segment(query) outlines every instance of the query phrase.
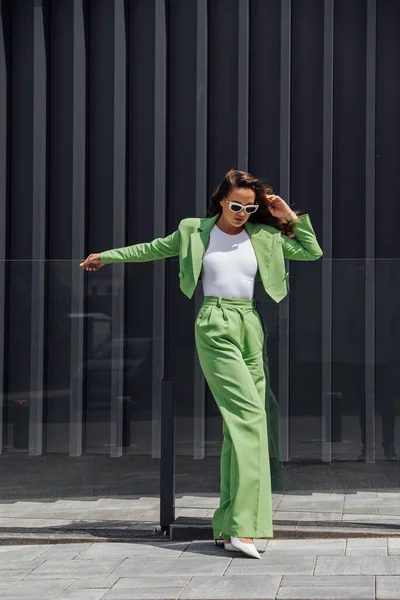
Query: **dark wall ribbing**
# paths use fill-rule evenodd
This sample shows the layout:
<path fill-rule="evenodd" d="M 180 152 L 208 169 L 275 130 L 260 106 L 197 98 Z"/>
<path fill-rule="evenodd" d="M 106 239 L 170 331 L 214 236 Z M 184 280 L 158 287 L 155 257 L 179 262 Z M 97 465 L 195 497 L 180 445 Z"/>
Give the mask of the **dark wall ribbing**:
<path fill-rule="evenodd" d="M 314 458 L 331 459 L 331 394 L 349 380 L 362 399 L 354 414 L 365 411 L 368 439 L 374 438 L 375 364 L 383 365 L 394 348 L 386 342 L 396 323 L 395 301 L 389 302 L 399 256 L 395 219 L 399 189 L 398 179 L 400 78 L 397 67 L 400 4 L 394 0 L 217 0 L 58 0 L 1 0 L 0 47 L 0 284 L 5 281 L 0 298 L 0 380 L 5 398 L 26 393 L 30 406 L 17 427 L 28 427 L 30 454 L 61 451 L 75 456 L 100 446 L 116 457 L 124 452 L 125 397 L 133 399 L 129 409 L 132 436 L 145 421 L 150 442 L 145 451 L 158 456 L 160 381 L 163 373 L 177 378 L 177 414 L 187 418 L 187 430 L 178 433 L 178 444 L 192 437 L 195 457 L 202 458 L 207 437 L 204 416 L 217 413 L 204 387 L 194 353 L 193 318 L 201 298 L 191 304 L 178 290 L 177 261 L 106 269 L 95 275 L 84 275 L 76 265 L 86 253 L 145 240 L 173 231 L 182 217 L 204 214 L 207 199 L 228 168 L 244 165 L 309 214 L 326 251 L 325 260 L 313 265 L 290 264 L 291 296 L 279 308 L 258 292 L 269 324 L 272 380 L 281 401 L 284 456 L 289 458 L 292 436 L 323 438 Z M 90 319 L 82 313 L 111 316 L 109 333 L 105 320 L 100 333 L 116 341 L 101 378 L 86 366 L 93 340 Z M 139 337 L 147 358 L 137 378 L 124 377 L 122 366 L 135 361 Z M 290 431 L 288 417 L 317 416 L 308 433 Z M 4 421 L 12 418 L 8 402 L 3 411 Z M 374 460 L 374 446 L 370 441 L 367 458 Z M 69 422 L 67 433 L 58 425 Z M 303 391 L 305 375 L 310 387 Z M 106 391 L 100 401 L 99 386 Z"/>

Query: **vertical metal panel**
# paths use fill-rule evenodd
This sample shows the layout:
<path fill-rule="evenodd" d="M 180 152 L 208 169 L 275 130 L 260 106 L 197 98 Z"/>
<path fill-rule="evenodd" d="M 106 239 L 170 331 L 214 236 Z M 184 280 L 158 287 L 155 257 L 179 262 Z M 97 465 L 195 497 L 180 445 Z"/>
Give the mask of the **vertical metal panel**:
<path fill-rule="evenodd" d="M 72 240 L 73 256 L 77 258 L 85 257 L 85 215 L 86 211 L 85 198 L 86 163 L 86 54 L 84 20 L 84 0 L 73 0 L 73 11 L 72 78 L 72 155 L 71 159 L 72 199 Z M 69 456 L 81 456 L 83 447 L 83 373 L 82 369 L 84 358 L 84 319 L 74 317 L 71 321 L 70 387 Z M 78 264 L 73 262 L 71 266 L 71 314 L 84 315 L 84 273 L 78 268 Z"/>
<path fill-rule="evenodd" d="M 197 0 L 197 43 L 196 66 L 196 159 L 195 215 L 201 217 L 205 214 L 207 193 L 207 126 L 208 104 L 208 19 L 207 0 Z M 205 455 L 205 380 L 199 364 L 196 348 L 194 347 L 194 397 L 194 450 L 193 455 L 195 459 L 202 459 Z M 194 302 L 195 316 L 198 312 L 202 301 L 202 291 L 199 285 L 195 292 Z"/>
<path fill-rule="evenodd" d="M 376 111 L 376 0 L 368 0 L 367 6 L 366 79 L 366 207 L 365 256 L 366 260 L 365 267 L 365 388 L 366 392 L 365 399 L 365 418 L 366 462 L 375 462 L 375 133 Z"/>
<path fill-rule="evenodd" d="M 323 85 L 323 233 L 324 255 L 322 267 L 322 462 L 330 462 L 332 457 L 331 432 L 331 422 L 332 364 L 332 199 L 333 155 L 333 57 L 334 23 L 334 0 L 325 0 L 324 9 L 324 62 Z"/>
<path fill-rule="evenodd" d="M 33 456 L 41 455 L 43 450 L 43 391 L 44 341 L 45 269 L 46 230 L 46 161 L 47 111 L 46 84 L 47 74 L 45 45 L 44 4 L 43 0 L 33 0 L 33 79 L 32 100 L 33 122 L 32 153 L 32 252 L 31 333 L 30 396 L 29 449 L 29 454 Z"/>
<path fill-rule="evenodd" d="M 6 58 L 6 48 L 5 31 L 6 27 L 4 11 L 4 0 L 0 0 L 0 453 L 2 453 L 3 447 L 3 410 L 4 406 L 3 402 L 4 386 L 4 360 L 5 356 L 4 352 L 5 326 L 5 286 L 6 234 L 7 204 L 7 183 L 8 179 L 7 170 L 7 134 L 8 130 L 7 121 L 7 104 L 8 84 Z"/>
<path fill-rule="evenodd" d="M 280 92 L 281 105 L 280 122 L 280 171 L 279 190 L 280 196 L 289 202 L 290 196 L 290 109 L 291 87 L 291 0 L 281 0 L 281 50 L 280 65 L 281 69 Z M 279 394 L 281 454 L 281 459 L 285 461 L 289 460 L 289 298 L 279 305 Z"/>
<path fill-rule="evenodd" d="M 249 0 L 239 0 L 238 23 L 238 121 L 238 157 L 237 159 L 238 169 L 248 171 L 248 146 L 249 124 Z"/>
<path fill-rule="evenodd" d="M 166 17 L 164 0 L 155 0 L 155 53 L 154 76 L 154 230 L 153 234 L 155 238 L 165 235 L 166 202 L 166 187 L 165 183 L 166 167 L 166 51 Z M 152 396 L 152 458 L 160 457 L 160 427 L 161 405 L 161 382 L 164 375 L 165 350 L 164 346 L 165 302 L 165 266 L 164 261 L 155 261 L 153 269 L 153 351 Z"/>
<path fill-rule="evenodd" d="M 114 96 L 113 117 L 114 121 L 113 140 L 113 243 L 114 247 L 122 247 L 125 242 L 126 171 L 126 29 L 124 0 L 114 0 Z M 124 355 L 124 318 L 125 306 L 124 265 L 116 265 L 113 269 L 112 326 L 112 339 L 116 341 L 112 346 L 111 405 L 111 456 L 116 457 L 121 456 L 123 451 L 124 383 L 124 371 L 123 367 Z"/>

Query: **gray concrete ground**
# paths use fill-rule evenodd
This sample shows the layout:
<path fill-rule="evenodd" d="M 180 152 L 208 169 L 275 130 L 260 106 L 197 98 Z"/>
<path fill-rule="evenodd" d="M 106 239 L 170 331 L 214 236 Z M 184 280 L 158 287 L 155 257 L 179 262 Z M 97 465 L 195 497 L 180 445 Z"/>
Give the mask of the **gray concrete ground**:
<path fill-rule="evenodd" d="M 158 534 L 159 505 L 157 497 L 133 497 L 14 501 L 0 501 L 0 600 L 122 600 L 171 599 L 226 600 L 265 599 L 288 600 L 363 599 L 400 600 L 400 493 L 375 491 L 349 494 L 322 493 L 273 495 L 275 539 L 255 541 L 262 555 L 261 560 L 250 559 L 241 554 L 228 553 L 221 546 L 215 547 L 211 540 L 172 541 Z M 210 495 L 176 497 L 176 516 L 211 518 L 219 499 Z"/>
<path fill-rule="evenodd" d="M 0 543 L 25 543 L 31 540 L 51 543 L 59 541 L 126 541 L 142 536 L 149 536 L 159 523 L 159 499 L 155 496 L 140 497 L 110 497 L 48 500 L 0 501 Z M 400 491 L 384 492 L 375 491 L 341 494 L 325 493 L 273 495 L 273 512 L 275 537 L 302 536 L 301 534 L 349 537 L 356 535 L 400 535 Z M 210 524 L 212 516 L 218 504 L 218 496 L 205 494 L 196 496 L 182 495 L 176 497 L 176 518 L 196 518 Z"/>
<path fill-rule="evenodd" d="M 333 600 L 372 599 L 391 600 L 400 599 L 400 539 L 374 538 L 355 539 L 283 540 L 257 540 L 257 545 L 262 554 L 261 561 L 226 552 L 221 546 L 217 548 L 209 541 L 150 543 L 78 543 L 50 545 L 0 546 L 0 598 L 6 600 L 147 600 L 151 599 L 210 600 L 233 600 L 262 599 L 293 600 L 302 599 Z"/>

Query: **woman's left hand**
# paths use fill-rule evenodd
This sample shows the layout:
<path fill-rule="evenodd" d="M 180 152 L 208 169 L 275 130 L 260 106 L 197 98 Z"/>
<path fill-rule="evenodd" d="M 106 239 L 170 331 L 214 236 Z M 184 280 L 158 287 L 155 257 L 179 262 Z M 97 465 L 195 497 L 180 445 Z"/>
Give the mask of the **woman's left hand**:
<path fill-rule="evenodd" d="M 268 208 L 271 214 L 275 217 L 284 221 L 289 221 L 298 218 L 296 214 L 288 205 L 282 198 L 276 195 L 267 195 L 266 198 L 267 198 Z"/>

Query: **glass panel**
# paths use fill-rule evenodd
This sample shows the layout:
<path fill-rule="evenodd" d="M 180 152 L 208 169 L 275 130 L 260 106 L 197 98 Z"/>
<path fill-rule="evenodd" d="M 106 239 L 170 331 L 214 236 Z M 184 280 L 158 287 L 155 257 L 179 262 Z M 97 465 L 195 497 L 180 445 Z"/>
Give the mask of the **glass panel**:
<path fill-rule="evenodd" d="M 7 265 L 3 434 L 4 495 L 10 497 L 95 495 L 99 493 L 140 494 L 157 494 L 159 489 L 159 460 L 151 458 L 153 385 L 152 288 L 152 264 L 139 265 L 143 278 L 135 271 L 135 286 L 128 285 L 127 317 L 124 337 L 114 337 L 112 313 L 113 295 L 119 293 L 114 267 L 108 266 L 98 273 L 86 273 L 85 310 L 82 314 L 70 312 L 74 263 L 62 260 L 46 262 L 43 387 L 38 390 L 31 390 L 31 364 L 38 358 L 31 353 L 31 319 L 38 318 L 31 310 L 32 261 L 10 261 Z M 398 367 L 400 331 L 398 287 L 400 260 L 375 260 L 375 322 L 365 322 L 366 262 L 362 260 L 336 260 L 332 262 L 331 361 L 332 376 L 330 389 L 324 391 L 322 385 L 322 314 L 329 320 L 329 313 L 322 306 L 322 275 L 325 262 L 291 264 L 290 289 L 290 336 L 289 407 L 290 461 L 285 465 L 287 490 L 300 489 L 312 490 L 393 487 L 392 466 L 396 458 L 396 445 L 400 432 L 400 371 Z M 170 260 L 167 268 L 168 298 L 166 318 L 166 345 L 167 375 L 175 379 L 176 422 L 176 491 L 185 494 L 219 492 L 219 463 L 222 440 L 222 421 L 215 403 L 207 387 L 204 417 L 205 443 L 205 459 L 194 460 L 193 398 L 195 349 L 194 340 L 194 304 L 186 299 L 176 287 L 177 263 Z M 279 402 L 279 308 L 258 285 L 256 293 L 258 308 L 268 327 L 269 364 L 272 388 Z M 43 403 L 43 456 L 29 456 L 29 439 L 39 425 L 30 414 L 32 399 Z M 365 347 L 371 333 L 375 336 L 375 363 L 372 367 L 375 378 L 375 409 L 368 399 L 368 365 L 365 361 Z M 380 465 L 366 464 L 362 446 L 367 442 L 365 434 L 369 418 L 375 427 L 376 461 Z M 71 358 L 80 348 L 72 348 L 72 330 L 82 325 L 83 359 L 71 373 Z M 331 423 L 330 435 L 332 466 L 322 463 L 322 427 L 324 420 Z M 77 457 L 69 456 L 71 433 L 82 436 L 82 455 Z M 121 435 L 122 458 L 110 458 L 112 435 Z M 121 373 L 123 377 L 123 394 L 113 398 L 111 381 Z M 83 396 L 82 411 L 72 399 L 81 382 Z M 139 313 L 134 306 L 134 297 L 141 297 Z M 324 392 L 330 394 L 330 402 L 323 402 Z M 126 281 L 131 282 L 132 268 Z"/>
<path fill-rule="evenodd" d="M 31 390 L 30 371 L 32 362 L 37 358 L 31 354 L 31 319 L 40 317 L 31 313 L 32 261 L 10 261 L 7 265 L 7 301 L 5 349 L 6 359 L 3 422 L 4 441 L 3 448 L 3 495 L 14 498 L 32 497 L 85 496 L 115 494 L 159 494 L 159 460 L 151 458 L 152 412 L 152 302 L 148 302 L 141 326 L 129 321 L 129 334 L 114 338 L 112 314 L 113 296 L 119 293 L 113 266 L 106 266 L 99 273 L 85 273 L 85 310 L 81 313 L 71 312 L 73 269 L 79 269 L 79 263 L 61 260 L 46 262 L 43 386 L 37 391 Z M 29 456 L 29 439 L 35 427 L 33 416 L 30 412 L 33 398 L 43 402 L 43 456 Z M 111 433 L 116 430 L 121 432 L 123 455 L 120 459 L 110 458 Z M 69 455 L 71 434 L 77 435 L 81 430 L 83 455 L 75 457 Z M 123 396 L 113 397 L 111 382 L 121 372 L 123 379 Z M 83 349 L 72 346 L 72 329 L 81 326 Z M 79 390 L 80 381 L 83 395 L 82 410 L 76 413 L 76 402 L 71 402 L 73 391 Z M 71 373 L 71 357 L 83 350 L 82 359 Z M 151 263 L 141 266 L 146 275 L 144 281 L 151 282 Z M 140 295 L 141 291 L 136 284 L 135 294 Z"/>

